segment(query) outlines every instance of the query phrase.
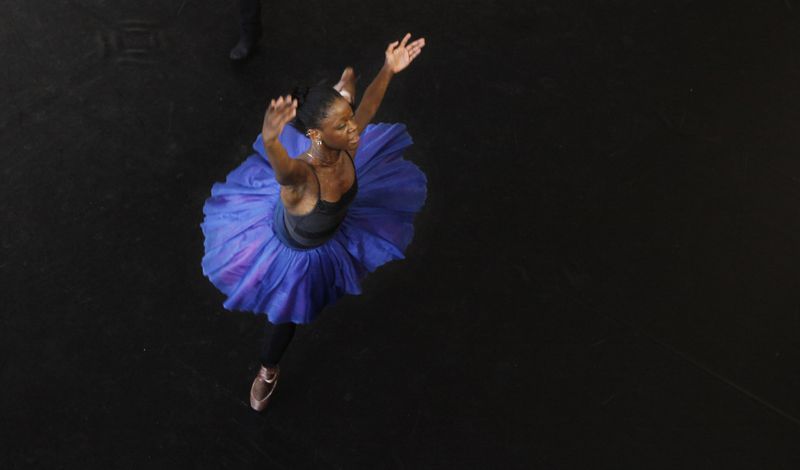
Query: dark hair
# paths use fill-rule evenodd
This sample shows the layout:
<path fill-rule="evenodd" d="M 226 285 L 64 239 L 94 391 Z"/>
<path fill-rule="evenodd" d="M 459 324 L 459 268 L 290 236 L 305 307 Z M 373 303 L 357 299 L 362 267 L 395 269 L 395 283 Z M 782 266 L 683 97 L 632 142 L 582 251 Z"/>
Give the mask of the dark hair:
<path fill-rule="evenodd" d="M 293 98 L 298 101 L 298 105 L 295 118 L 292 122 L 293 126 L 304 134 L 311 128 L 319 128 L 322 120 L 327 116 L 327 110 L 336 99 L 342 97 L 339 93 L 329 85 L 323 84 L 319 84 L 311 87 L 299 87 L 294 89 L 291 94 Z"/>

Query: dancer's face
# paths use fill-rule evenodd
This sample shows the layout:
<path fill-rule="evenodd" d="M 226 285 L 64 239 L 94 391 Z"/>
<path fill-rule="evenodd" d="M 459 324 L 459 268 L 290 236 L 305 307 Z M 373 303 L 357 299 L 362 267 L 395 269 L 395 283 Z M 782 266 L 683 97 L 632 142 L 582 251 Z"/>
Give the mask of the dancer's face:
<path fill-rule="evenodd" d="M 322 141 L 329 147 L 339 150 L 355 151 L 358 145 L 359 137 L 357 133 L 357 126 L 354 120 L 354 113 L 352 107 L 343 97 L 335 100 L 328 109 L 327 116 L 322 120 L 320 129 Z"/>

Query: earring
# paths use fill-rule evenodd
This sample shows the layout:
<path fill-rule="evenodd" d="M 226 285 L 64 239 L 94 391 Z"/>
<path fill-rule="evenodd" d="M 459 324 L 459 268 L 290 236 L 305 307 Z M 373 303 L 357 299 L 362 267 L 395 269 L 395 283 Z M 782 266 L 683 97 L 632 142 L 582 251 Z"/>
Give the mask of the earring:
<path fill-rule="evenodd" d="M 322 141 L 321 143 L 321 140 L 316 140 L 316 143 L 318 146 L 321 145 Z"/>

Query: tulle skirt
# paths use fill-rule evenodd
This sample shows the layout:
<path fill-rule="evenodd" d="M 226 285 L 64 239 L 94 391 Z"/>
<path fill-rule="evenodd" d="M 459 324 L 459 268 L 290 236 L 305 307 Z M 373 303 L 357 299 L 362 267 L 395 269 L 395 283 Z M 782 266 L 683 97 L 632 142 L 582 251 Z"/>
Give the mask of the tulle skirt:
<path fill-rule="evenodd" d="M 359 190 L 336 234 L 323 245 L 309 249 L 298 249 L 286 245 L 277 237 L 273 228 L 273 215 L 280 196 L 280 187 L 276 181 L 259 135 L 253 146 L 256 151 L 228 175 L 224 183 L 215 183 L 204 206 L 205 219 L 201 226 L 205 239 L 205 254 L 202 260 L 203 273 L 227 298 L 223 304 L 226 309 L 266 314 L 272 323 L 309 323 L 327 306 L 346 294 L 361 294 L 360 282 L 367 273 L 392 260 L 401 259 L 414 234 L 413 220 L 426 200 L 426 176 L 416 165 L 402 158 L 403 151 L 413 143 L 403 124 L 381 124 L 370 125 L 362 132 L 360 146 L 354 158 Z M 309 139 L 291 126 L 286 126 L 279 139 L 290 155 L 298 155 L 309 147 Z"/>

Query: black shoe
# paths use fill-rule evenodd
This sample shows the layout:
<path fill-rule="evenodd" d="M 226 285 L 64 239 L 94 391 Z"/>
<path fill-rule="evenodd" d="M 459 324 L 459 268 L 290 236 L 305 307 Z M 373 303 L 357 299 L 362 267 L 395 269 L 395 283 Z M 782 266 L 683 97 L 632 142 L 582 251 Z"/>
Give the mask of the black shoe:
<path fill-rule="evenodd" d="M 251 55 L 255 48 L 255 40 L 242 36 L 239 41 L 230 52 L 229 56 L 231 60 L 238 61 L 243 60 L 247 58 Z"/>

